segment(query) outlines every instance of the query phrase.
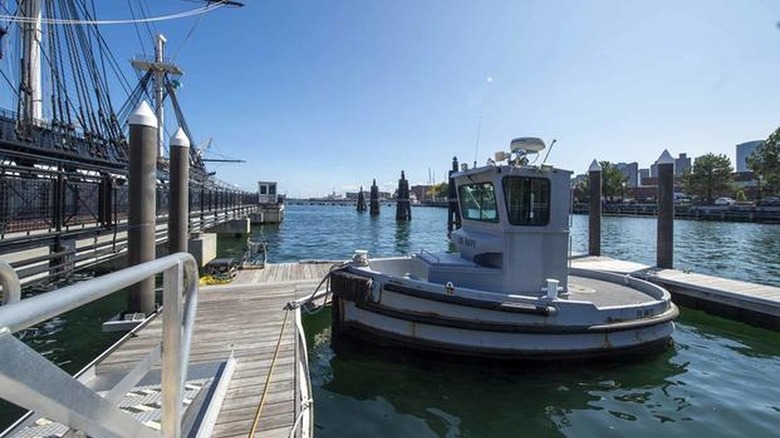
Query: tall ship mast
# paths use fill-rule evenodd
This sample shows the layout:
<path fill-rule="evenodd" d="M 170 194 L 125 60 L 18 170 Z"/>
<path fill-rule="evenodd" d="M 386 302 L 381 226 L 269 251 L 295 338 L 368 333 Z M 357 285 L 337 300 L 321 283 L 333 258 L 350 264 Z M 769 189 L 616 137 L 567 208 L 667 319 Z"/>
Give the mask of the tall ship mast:
<path fill-rule="evenodd" d="M 107 172 L 126 170 L 128 160 L 127 121 L 132 110 L 144 99 L 153 103 L 159 122 L 159 172 L 166 174 L 167 162 L 163 155 L 166 130 L 163 124 L 166 103 L 172 108 L 177 124 L 193 139 L 178 101 L 176 90 L 183 71 L 164 56 L 166 38 L 161 34 L 156 35 L 154 57 L 137 57 L 130 62 L 142 75 L 133 86 L 123 74 L 124 67 L 117 60 L 100 30 L 101 22 L 97 17 L 96 2 L 81 0 L 22 0 L 15 2 L 0 0 L 0 50 L 3 91 L 0 97 L 0 164 L 29 167 L 40 166 L 72 170 L 85 169 Z M 205 183 L 217 182 L 209 175 L 198 148 L 191 148 L 191 179 Z M 233 2 L 206 2 L 191 13 L 204 13 Z M 119 83 L 124 90 L 122 100 L 116 100 L 117 94 L 108 85 Z"/>

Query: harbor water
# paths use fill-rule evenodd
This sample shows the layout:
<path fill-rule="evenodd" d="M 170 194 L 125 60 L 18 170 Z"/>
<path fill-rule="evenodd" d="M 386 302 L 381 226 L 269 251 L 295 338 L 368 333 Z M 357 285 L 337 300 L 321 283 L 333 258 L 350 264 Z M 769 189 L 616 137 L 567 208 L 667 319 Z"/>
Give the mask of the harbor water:
<path fill-rule="evenodd" d="M 780 371 L 780 337 L 777 333 L 683 308 L 671 348 L 659 355 L 621 362 L 594 364 L 498 364 L 462 361 L 350 343 L 334 351 L 330 342 L 329 315 L 327 310 L 305 318 L 314 394 L 316 437 L 443 437 L 568 436 L 775 436 L 780 427 L 780 388 L 774 382 Z M 412 222 L 396 224 L 394 210 L 383 203 L 380 217 L 356 213 L 353 208 L 332 206 L 288 206 L 283 224 L 254 227 L 252 239 L 268 242 L 269 262 L 348 259 L 355 249 L 367 249 L 371 256 L 390 256 L 421 250 L 439 251 L 447 249 L 445 208 L 414 208 Z M 677 221 L 675 225 L 675 264 L 679 269 L 780 286 L 780 225 Z M 62 317 L 26 334 L 31 344 L 42 350 L 69 371 L 79 369 L 116 338 L 98 332 L 99 322 L 113 315 L 122 297 Z M 655 261 L 655 219 L 604 217 L 602 250 L 605 255 L 652 265 Z M 572 216 L 572 249 L 584 253 L 587 247 L 587 216 Z M 241 256 L 246 239 L 220 238 L 219 257 Z M 14 410 L 3 406 L 0 422 L 7 424 Z"/>
<path fill-rule="evenodd" d="M 317 437 L 437 437 L 584 436 L 614 437 L 701 436 L 775 436 L 780 427 L 780 388 L 773 383 L 780 370 L 780 338 L 777 333 L 683 308 L 671 348 L 659 355 L 618 362 L 594 364 L 500 364 L 434 357 L 417 353 L 375 348 L 363 343 L 350 343 L 334 351 L 331 344 L 328 311 L 309 317 L 306 322 L 314 394 Z M 678 221 L 676 225 L 676 266 L 693 271 L 775 285 L 780 281 L 780 227 L 768 225 Z M 396 225 L 391 214 L 375 218 L 355 214 L 351 209 L 334 207 L 291 208 L 279 234 L 315 227 L 303 222 L 329 216 L 345 239 L 330 243 L 336 251 L 280 245 L 280 255 L 289 258 L 348 257 L 354 248 L 368 249 L 372 255 L 392 255 L 420 249 L 443 250 L 448 246 L 442 232 L 446 225 L 446 210 L 415 208 L 412 223 Z M 608 218 L 603 219 L 603 253 L 608 256 L 649 264 L 655 263 L 655 220 L 651 218 Z M 575 252 L 587 251 L 587 216 L 572 216 L 572 245 Z"/>

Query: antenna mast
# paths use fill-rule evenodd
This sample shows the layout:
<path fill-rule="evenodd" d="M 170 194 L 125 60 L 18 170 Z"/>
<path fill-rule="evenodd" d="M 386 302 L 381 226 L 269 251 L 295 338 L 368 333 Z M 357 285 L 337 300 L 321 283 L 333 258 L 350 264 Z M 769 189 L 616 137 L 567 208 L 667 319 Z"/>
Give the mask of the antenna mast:
<path fill-rule="evenodd" d="M 482 115 L 480 114 L 478 121 L 477 133 L 476 140 L 475 151 L 474 166 L 472 167 L 477 167 L 477 163 L 479 147 L 480 138 L 481 130 Z"/>

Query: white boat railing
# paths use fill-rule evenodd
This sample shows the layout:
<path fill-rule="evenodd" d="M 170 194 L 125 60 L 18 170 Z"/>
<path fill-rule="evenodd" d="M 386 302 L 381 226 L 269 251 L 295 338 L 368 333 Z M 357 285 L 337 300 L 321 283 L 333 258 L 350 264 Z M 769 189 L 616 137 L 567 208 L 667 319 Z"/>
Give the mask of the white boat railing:
<path fill-rule="evenodd" d="M 418 256 L 430 262 L 438 263 L 441 261 L 440 260 L 439 256 L 425 249 L 421 249 Z"/>
<path fill-rule="evenodd" d="M 141 437 L 180 437 L 184 388 L 195 316 L 197 309 L 198 280 L 196 260 L 188 253 L 177 253 L 27 299 L 0 306 L 0 372 L 0 397 L 45 417 L 91 436 L 110 437 L 132 436 Z M 140 379 L 162 358 L 162 407 L 161 430 L 157 431 L 146 426 L 118 408 L 111 391 L 104 397 L 71 376 L 15 337 L 13 333 L 45 321 L 126 288 L 158 273 L 163 273 L 162 343 L 160 347 L 154 348 L 115 388 L 131 386 Z M 7 271 L 0 266 L 0 277 L 6 294 Z"/>

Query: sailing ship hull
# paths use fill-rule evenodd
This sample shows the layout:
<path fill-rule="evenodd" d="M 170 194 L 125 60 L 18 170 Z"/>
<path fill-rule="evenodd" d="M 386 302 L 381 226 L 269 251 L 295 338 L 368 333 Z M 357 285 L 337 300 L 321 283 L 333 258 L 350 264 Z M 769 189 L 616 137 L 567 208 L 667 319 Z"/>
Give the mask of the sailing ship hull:
<path fill-rule="evenodd" d="M 452 355 L 519 360 L 589 359 L 658 351 L 669 345 L 678 309 L 668 300 L 663 299 L 664 290 L 645 282 L 641 285 L 648 290 L 658 289 L 658 300 L 651 299 L 641 305 L 614 306 L 601 311 L 591 303 L 569 300 L 545 303 L 536 297 L 522 298 L 516 295 L 453 289 L 443 285 L 432 284 L 351 267 L 331 275 L 332 304 L 332 323 L 334 340 L 344 335 L 362 338 L 376 344 L 388 344 Z M 587 279 L 581 271 L 578 276 L 569 277 L 573 284 Z M 604 281 L 605 274 L 599 272 L 600 281 Z"/>

